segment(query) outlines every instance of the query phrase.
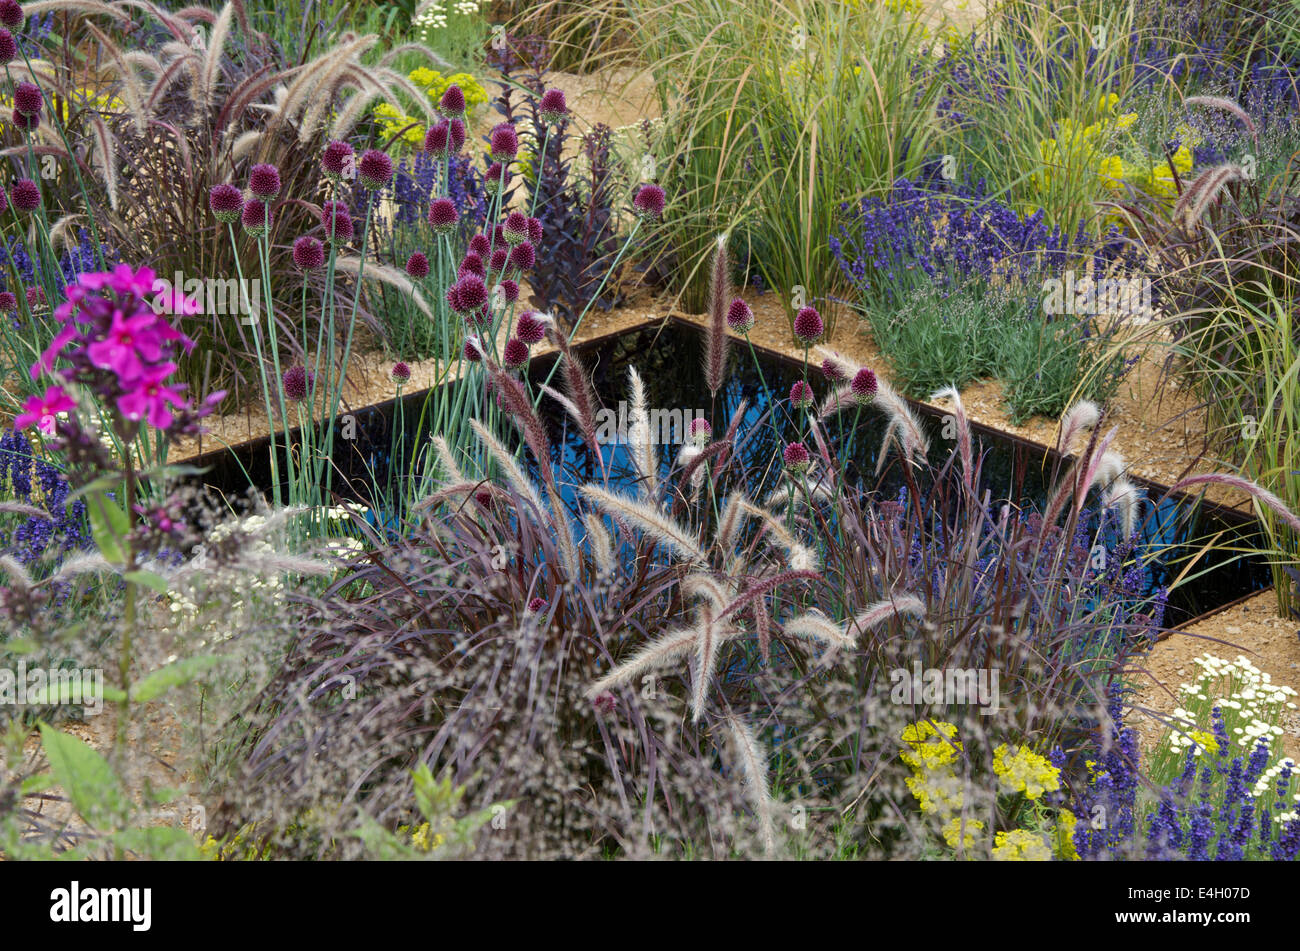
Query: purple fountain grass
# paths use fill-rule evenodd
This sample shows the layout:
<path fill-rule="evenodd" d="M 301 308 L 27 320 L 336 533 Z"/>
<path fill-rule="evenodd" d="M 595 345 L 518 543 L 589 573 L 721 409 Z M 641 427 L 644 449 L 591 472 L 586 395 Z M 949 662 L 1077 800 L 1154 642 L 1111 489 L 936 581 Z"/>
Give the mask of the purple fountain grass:
<path fill-rule="evenodd" d="M 716 397 L 718 391 L 723 385 L 727 359 L 728 338 L 727 329 L 731 296 L 730 263 L 727 247 L 727 238 L 725 234 L 718 237 L 712 264 L 710 283 L 710 303 L 704 351 L 704 377 L 711 394 Z"/>

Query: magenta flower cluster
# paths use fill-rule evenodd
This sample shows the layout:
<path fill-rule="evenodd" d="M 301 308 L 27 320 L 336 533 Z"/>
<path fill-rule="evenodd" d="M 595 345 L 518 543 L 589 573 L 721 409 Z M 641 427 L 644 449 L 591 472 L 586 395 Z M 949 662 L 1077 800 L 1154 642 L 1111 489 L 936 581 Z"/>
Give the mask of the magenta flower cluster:
<path fill-rule="evenodd" d="M 63 326 L 30 371 L 33 381 L 48 373 L 59 382 L 48 388 L 43 396 L 29 398 L 15 422 L 16 428 L 26 428 L 60 412 L 71 410 L 75 404 L 65 387 L 75 383 L 86 387 L 120 414 L 119 432 L 130 433 L 141 421 L 159 430 L 191 429 L 198 418 L 210 413 L 225 392 L 213 393 L 198 409 L 190 407 L 183 394 L 184 385 L 168 383 L 178 366 L 172 361 L 177 344 L 188 353 L 194 343 L 155 311 L 155 273 L 149 268 L 134 269 L 124 264 L 108 272 L 78 274 L 77 283 L 65 288 L 65 300 L 54 313 Z M 166 303 L 173 313 L 198 314 L 199 304 L 181 297 Z"/>

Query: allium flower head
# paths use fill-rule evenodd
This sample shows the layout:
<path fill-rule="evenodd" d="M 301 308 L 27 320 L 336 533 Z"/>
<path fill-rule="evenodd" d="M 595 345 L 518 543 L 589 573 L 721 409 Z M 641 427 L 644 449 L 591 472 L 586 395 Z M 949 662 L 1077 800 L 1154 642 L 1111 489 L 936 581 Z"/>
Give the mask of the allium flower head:
<path fill-rule="evenodd" d="M 391 157 L 386 153 L 377 149 L 370 149 L 363 154 L 357 165 L 359 183 L 368 190 L 375 191 L 383 188 L 390 184 L 393 178 L 393 165 Z"/>
<path fill-rule="evenodd" d="M 755 320 L 753 312 L 749 305 L 741 298 L 734 298 L 730 305 L 726 317 L 727 324 L 733 331 L 743 334 L 748 334 L 755 324 Z"/>
<path fill-rule="evenodd" d="M 856 374 L 850 384 L 850 388 L 854 398 L 859 404 L 865 405 L 870 403 L 874 400 L 878 386 L 877 378 L 873 371 L 868 368 L 862 367 Z"/>
<path fill-rule="evenodd" d="M 324 248 L 319 240 L 312 236 L 304 235 L 295 239 L 292 249 L 292 255 L 295 266 L 304 272 L 318 269 L 323 266 L 325 259 Z"/>
<path fill-rule="evenodd" d="M 502 352 L 502 358 L 504 366 L 510 369 L 516 369 L 522 367 L 528 362 L 529 354 L 529 346 L 517 337 L 512 337 L 506 344 Z"/>
<path fill-rule="evenodd" d="M 241 223 L 245 231 L 253 237 L 260 237 L 268 233 L 270 226 L 270 216 L 268 204 L 258 201 L 249 201 L 244 205 L 241 215 Z"/>
<path fill-rule="evenodd" d="M 28 115 L 21 112 L 16 108 L 12 111 L 11 120 L 15 126 L 24 131 L 30 132 L 39 127 L 41 119 L 39 113 L 32 114 Z"/>
<path fill-rule="evenodd" d="M 15 294 L 9 291 L 2 291 L 0 294 L 0 313 L 7 314 L 15 314 L 18 310 L 18 300 Z"/>
<path fill-rule="evenodd" d="M 354 234 L 354 227 L 352 219 L 346 205 L 339 201 L 327 201 L 322 205 L 321 224 L 325 231 L 327 240 L 333 243 L 345 243 L 351 240 Z"/>
<path fill-rule="evenodd" d="M 529 601 L 527 608 L 529 613 L 538 614 L 542 612 L 547 606 L 548 602 L 544 598 L 536 597 Z"/>
<path fill-rule="evenodd" d="M 11 32 L 7 29 L 0 27 L 0 65 L 6 65 L 16 59 L 18 55 L 16 42 Z"/>
<path fill-rule="evenodd" d="M 457 84 L 451 84 L 447 88 L 439 101 L 438 110 L 447 119 L 462 119 L 466 110 L 466 102 L 463 92 Z"/>
<path fill-rule="evenodd" d="M 565 118 L 568 112 L 566 98 L 564 92 L 556 87 L 544 92 L 539 103 L 539 115 L 543 122 L 549 125 L 557 124 Z"/>
<path fill-rule="evenodd" d="M 783 451 L 783 458 L 786 469 L 795 474 L 800 474 L 808 470 L 811 460 L 810 453 L 802 443 L 794 442 L 786 445 Z"/>
<path fill-rule="evenodd" d="M 16 181 L 11 187 L 9 193 L 10 200 L 14 208 L 19 211 L 30 212 L 41 207 L 41 193 L 39 187 L 33 180 L 24 178 Z"/>
<path fill-rule="evenodd" d="M 426 277 L 430 270 L 430 265 L 426 255 L 419 251 L 415 251 L 409 256 L 405 266 L 406 273 L 414 279 L 420 280 Z"/>
<path fill-rule="evenodd" d="M 824 323 L 822 317 L 816 309 L 810 306 L 804 306 L 798 311 L 795 317 L 793 329 L 796 337 L 807 345 L 819 340 L 824 332 Z"/>
<path fill-rule="evenodd" d="M 507 216 L 503 226 L 503 239 L 510 245 L 516 245 L 529 239 L 528 218 L 519 211 L 512 211 Z"/>
<path fill-rule="evenodd" d="M 25 289 L 25 296 L 29 309 L 34 312 L 42 310 L 46 307 L 47 303 L 45 292 L 43 288 L 39 286 L 32 286 Z"/>
<path fill-rule="evenodd" d="M 469 242 L 467 250 L 476 254 L 482 257 L 488 255 L 491 250 L 491 244 L 488 238 L 482 234 L 475 234 Z"/>
<path fill-rule="evenodd" d="M 534 266 L 536 259 L 535 249 L 530 242 L 525 241 L 512 248 L 509 255 L 509 261 L 510 265 L 520 270 L 528 270 Z"/>
<path fill-rule="evenodd" d="M 14 108 L 20 113 L 26 116 L 38 115 L 41 111 L 43 104 L 43 95 L 39 87 L 32 82 L 20 82 L 14 87 L 13 96 Z"/>
<path fill-rule="evenodd" d="M 497 247 L 491 254 L 488 264 L 489 270 L 499 274 L 503 272 L 507 266 L 509 250 L 504 247 Z"/>
<path fill-rule="evenodd" d="M 458 221 L 457 209 L 451 199 L 443 197 L 433 200 L 430 204 L 428 215 L 428 222 L 436 234 L 448 234 L 456 229 Z"/>
<path fill-rule="evenodd" d="M 456 313 L 463 313 L 460 303 L 458 287 L 454 284 L 447 288 L 444 296 L 449 308 Z"/>
<path fill-rule="evenodd" d="M 829 380 L 837 382 L 841 382 L 846 379 L 846 376 L 838 363 L 830 358 L 824 358 L 822 365 L 822 370 L 825 377 Z"/>
<path fill-rule="evenodd" d="M 465 359 L 470 362 L 480 362 L 483 357 L 482 346 L 477 337 L 471 335 L 467 337 L 463 349 L 463 354 Z"/>
<path fill-rule="evenodd" d="M 655 220 L 661 218 L 664 212 L 666 201 L 664 190 L 660 186 L 648 183 L 641 185 L 633 199 L 633 204 L 636 214 L 644 220 Z"/>
<path fill-rule="evenodd" d="M 688 429 L 688 435 L 696 444 L 702 447 L 707 444 L 712 435 L 712 427 L 708 420 L 701 416 L 697 416 L 691 420 Z"/>
<path fill-rule="evenodd" d="M 322 157 L 322 167 L 327 178 L 337 181 L 345 177 L 350 177 L 355 167 L 355 151 L 349 143 L 338 140 L 333 140 L 327 144 Z"/>
<path fill-rule="evenodd" d="M 530 216 L 527 220 L 527 240 L 531 241 L 534 245 L 540 245 L 544 234 L 542 224 L 539 218 Z"/>
<path fill-rule="evenodd" d="M 805 409 L 813 404 L 814 400 L 814 395 L 812 389 L 806 381 L 800 380 L 794 383 L 791 389 L 789 397 L 790 403 L 795 407 L 801 409 Z"/>
<path fill-rule="evenodd" d="M 256 198 L 264 202 L 272 200 L 281 192 L 281 181 L 279 171 L 274 165 L 264 163 L 255 165 L 250 169 L 249 182 L 249 191 Z"/>
<path fill-rule="evenodd" d="M 485 172 L 484 179 L 485 185 L 488 191 L 494 194 L 498 194 L 508 185 L 510 176 L 499 161 L 493 161 Z"/>
<path fill-rule="evenodd" d="M 390 373 L 390 377 L 395 384 L 402 384 L 408 382 L 411 376 L 411 371 L 409 365 L 401 361 L 397 361 L 392 367 Z"/>
<path fill-rule="evenodd" d="M 458 118 L 454 118 L 449 121 L 450 150 L 453 154 L 460 152 L 464 145 L 466 140 L 466 129 L 463 121 Z"/>
<path fill-rule="evenodd" d="M 232 223 L 239 219 L 244 204 L 242 192 L 234 185 L 227 183 L 215 185 L 210 191 L 209 198 L 209 205 L 210 209 L 218 220 L 224 223 Z"/>
<path fill-rule="evenodd" d="M 490 134 L 490 153 L 493 160 L 502 163 L 507 163 L 516 157 L 519 145 L 518 135 L 513 125 L 509 123 L 500 123 L 493 128 Z"/>
<path fill-rule="evenodd" d="M 456 308 L 461 312 L 473 312 L 487 303 L 488 295 L 486 286 L 481 278 L 474 274 L 466 274 L 453 286 L 456 290 L 457 299 L 460 306 Z"/>
<path fill-rule="evenodd" d="M 283 373 L 283 390 L 285 398 L 292 402 L 300 402 L 307 399 L 314 384 L 314 375 L 301 365 L 294 365 Z"/>
<path fill-rule="evenodd" d="M 22 26 L 26 17 L 21 5 L 15 0 L 0 0 L 0 23 L 11 29 L 18 28 Z"/>
<path fill-rule="evenodd" d="M 531 345 L 541 342 L 545 338 L 547 327 L 547 322 L 541 319 L 536 311 L 526 311 L 518 319 L 515 332 L 517 337 L 526 344 Z"/>
<path fill-rule="evenodd" d="M 517 301 L 519 294 L 519 286 L 514 280 L 506 279 L 501 281 L 496 285 L 505 303 L 510 304 Z"/>
<path fill-rule="evenodd" d="M 486 269 L 482 257 L 477 253 L 473 251 L 468 251 L 458 266 L 458 278 L 467 275 L 475 275 L 481 278 L 486 278 Z"/>
<path fill-rule="evenodd" d="M 426 133 L 423 147 L 426 154 L 435 159 L 442 159 L 448 154 L 449 144 L 449 125 L 445 119 L 429 128 Z"/>

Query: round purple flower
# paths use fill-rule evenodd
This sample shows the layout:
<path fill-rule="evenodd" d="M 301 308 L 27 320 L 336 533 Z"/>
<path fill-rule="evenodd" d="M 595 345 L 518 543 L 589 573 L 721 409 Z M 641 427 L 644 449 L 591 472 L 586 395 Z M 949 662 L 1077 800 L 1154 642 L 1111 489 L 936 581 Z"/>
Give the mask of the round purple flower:
<path fill-rule="evenodd" d="M 458 217 L 455 205 L 450 198 L 438 198 L 431 202 L 428 214 L 428 221 L 430 225 L 437 234 L 446 234 L 455 230 L 458 222 Z"/>
<path fill-rule="evenodd" d="M 489 260 L 489 269 L 499 274 L 506 268 L 508 261 L 508 250 L 503 247 L 498 247 L 492 253 Z"/>
<path fill-rule="evenodd" d="M 604 691 L 596 696 L 592 701 L 593 707 L 597 712 L 606 715 L 612 714 L 616 706 L 616 699 L 611 691 Z"/>
<path fill-rule="evenodd" d="M 498 224 L 493 227 L 492 238 L 494 246 L 499 247 L 505 244 L 504 229 L 501 224 Z"/>
<path fill-rule="evenodd" d="M 805 409 L 811 406 L 814 401 L 814 395 L 812 389 L 806 381 L 800 380 L 794 383 L 791 389 L 789 399 L 791 404 L 795 407 L 801 409 Z"/>
<path fill-rule="evenodd" d="M 406 272 L 409 276 L 417 280 L 425 278 L 429 273 L 430 269 L 430 265 L 426 255 L 419 251 L 415 251 L 409 256 L 405 266 Z"/>
<path fill-rule="evenodd" d="M 489 192 L 498 193 L 508 184 L 510 176 L 501 163 L 494 161 L 489 166 L 484 175 L 485 186 Z"/>
<path fill-rule="evenodd" d="M 540 219 L 530 216 L 527 220 L 527 240 L 531 241 L 534 245 L 538 245 L 542 242 L 543 236 L 543 227 Z"/>
<path fill-rule="evenodd" d="M 409 365 L 401 361 L 397 361 L 392 367 L 390 373 L 390 377 L 394 383 L 400 385 L 409 381 L 411 375 L 411 371 Z"/>
<path fill-rule="evenodd" d="M 734 298 L 730 305 L 726 317 L 727 324 L 733 331 L 743 334 L 748 334 L 755 324 L 755 319 L 751 308 L 742 298 Z"/>
<path fill-rule="evenodd" d="M 506 344 L 502 352 L 502 358 L 504 366 L 509 369 L 516 369 L 522 367 L 528 362 L 529 354 L 529 346 L 517 337 L 512 337 Z"/>
<path fill-rule="evenodd" d="M 460 305 L 457 309 L 461 312 L 472 312 L 485 305 L 488 299 L 488 294 L 486 286 L 481 278 L 474 274 L 467 274 L 458 280 L 452 287 L 456 288 L 457 299 Z"/>
<path fill-rule="evenodd" d="M 16 111 L 26 116 L 38 115 L 41 111 L 43 104 L 43 95 L 39 87 L 30 82 L 19 82 L 15 87 L 13 93 L 13 100 Z"/>
<path fill-rule="evenodd" d="M 823 374 L 828 380 L 836 382 L 841 382 L 846 379 L 846 375 L 837 362 L 829 358 L 823 359 L 822 368 Z"/>
<path fill-rule="evenodd" d="M 548 603 L 545 598 L 535 597 L 529 601 L 527 608 L 529 613 L 537 614 L 542 612 L 546 607 Z"/>
<path fill-rule="evenodd" d="M 443 120 L 427 130 L 424 141 L 424 152 L 432 158 L 441 159 L 448 155 L 449 137 L 449 127 L 447 121 Z"/>
<path fill-rule="evenodd" d="M 345 177 L 353 177 L 355 168 L 354 149 L 349 143 L 338 140 L 333 140 L 327 144 L 322 157 L 322 167 L 327 177 L 336 181 Z"/>
<path fill-rule="evenodd" d="M 44 309 L 47 301 L 45 292 L 43 288 L 38 286 L 32 286 L 25 289 L 25 296 L 29 309 L 34 312 Z"/>
<path fill-rule="evenodd" d="M 242 192 L 232 184 L 224 183 L 215 186 L 210 190 L 209 199 L 210 209 L 218 220 L 224 223 L 232 223 L 239 219 L 244 204 Z"/>
<path fill-rule="evenodd" d="M 38 185 L 33 180 L 24 178 L 16 181 L 11 187 L 9 193 L 10 200 L 14 208 L 19 211 L 28 212 L 38 209 L 42 203 L 40 190 Z"/>
<path fill-rule="evenodd" d="M 282 187 L 279 171 L 273 164 L 255 164 L 250 171 L 249 182 L 249 191 L 256 198 L 264 202 L 270 201 L 277 197 Z"/>
<path fill-rule="evenodd" d="M 14 108 L 11 115 L 11 120 L 15 126 L 24 131 L 31 132 L 40 126 L 41 119 L 39 114 L 27 115 Z"/>
<path fill-rule="evenodd" d="M 481 256 L 473 251 L 468 251 L 458 266 L 458 279 L 466 275 L 473 275 L 486 279 L 486 269 Z"/>
<path fill-rule="evenodd" d="M 531 242 L 525 241 L 512 248 L 509 255 L 509 261 L 510 265 L 520 270 L 528 270 L 534 266 L 536 258 L 535 250 Z"/>
<path fill-rule="evenodd" d="M 268 233 L 271 224 L 268 205 L 259 201 L 249 201 L 244 205 L 241 216 L 241 223 L 245 231 L 253 237 L 260 237 Z"/>
<path fill-rule="evenodd" d="M 529 239 L 528 217 L 517 211 L 513 211 L 508 214 L 504 223 L 502 235 L 506 243 L 513 246 Z"/>
<path fill-rule="evenodd" d="M 664 212 L 666 197 L 664 191 L 660 186 L 653 184 L 642 184 L 633 199 L 633 204 L 636 214 L 644 220 L 660 219 Z"/>
<path fill-rule="evenodd" d="M 549 125 L 559 124 L 567 115 L 567 102 L 564 92 L 556 87 L 545 91 L 539 103 L 539 114 L 543 122 Z"/>
<path fill-rule="evenodd" d="M 18 55 L 16 42 L 11 32 L 7 29 L 0 27 L 0 65 L 6 65 L 16 59 Z"/>
<path fill-rule="evenodd" d="M 0 23 L 12 29 L 21 27 L 25 19 L 25 14 L 17 0 L 0 0 Z"/>
<path fill-rule="evenodd" d="M 447 288 L 444 298 L 450 309 L 456 313 L 465 313 L 462 309 L 457 286 L 454 284 Z"/>
<path fill-rule="evenodd" d="M 489 254 L 491 250 L 491 244 L 488 238 L 482 234 L 475 234 L 471 239 L 468 245 L 468 251 L 475 253 L 481 257 Z"/>
<path fill-rule="evenodd" d="M 526 311 L 518 319 L 515 332 L 517 337 L 527 345 L 532 345 L 540 342 L 545 338 L 547 326 L 545 322 L 538 317 L 535 311 Z"/>
<path fill-rule="evenodd" d="M 689 436 L 697 445 L 702 446 L 707 444 L 712 434 L 712 427 L 708 420 L 701 416 L 697 416 L 690 421 L 688 432 Z"/>
<path fill-rule="evenodd" d="M 294 365 L 283 373 L 283 392 L 286 399 L 292 402 L 300 402 L 306 399 L 314 383 L 314 375 L 300 365 Z"/>
<path fill-rule="evenodd" d="M 466 141 L 466 129 L 463 121 L 458 118 L 453 118 L 449 122 L 450 149 L 452 153 L 459 153 Z"/>
<path fill-rule="evenodd" d="M 466 101 L 462 90 L 457 84 L 451 84 L 444 92 L 438 104 L 438 110 L 447 119 L 462 118 L 466 110 Z"/>
<path fill-rule="evenodd" d="M 476 338 L 470 337 L 467 338 L 463 348 L 463 353 L 464 359 L 470 362 L 481 362 L 483 355 L 481 349 Z"/>
<path fill-rule="evenodd" d="M 359 183 L 365 188 L 372 191 L 386 187 L 393 179 L 393 165 L 391 157 L 385 152 L 375 149 L 370 149 L 363 154 L 357 165 Z"/>
<path fill-rule="evenodd" d="M 796 442 L 785 445 L 783 452 L 783 458 L 785 466 L 788 470 L 796 474 L 804 473 L 810 467 L 811 457 L 809 451 L 802 443 Z"/>
<path fill-rule="evenodd" d="M 493 128 L 490 134 L 490 153 L 493 160 L 503 163 L 507 163 L 516 157 L 519 145 L 518 135 L 513 125 L 506 123 L 500 123 Z"/>
<path fill-rule="evenodd" d="M 292 255 L 295 265 L 304 272 L 318 269 L 322 267 L 325 261 L 325 255 L 323 246 L 319 240 L 309 235 L 304 235 L 295 239 L 292 249 Z"/>
<path fill-rule="evenodd" d="M 793 328 L 796 337 L 806 344 L 812 344 L 819 340 L 824 332 L 824 323 L 821 316 L 817 310 L 810 306 L 804 306 L 798 311 L 795 317 Z"/>
<path fill-rule="evenodd" d="M 511 304 L 517 301 L 519 294 L 519 286 L 514 280 L 506 279 L 499 282 L 498 287 L 502 296 L 507 304 Z"/>
<path fill-rule="evenodd" d="M 321 223 L 326 233 L 327 240 L 333 243 L 345 243 L 353 238 L 354 232 L 354 227 L 352 219 L 346 205 L 339 201 L 327 201 L 322 205 Z"/>
<path fill-rule="evenodd" d="M 17 313 L 18 309 L 18 301 L 16 295 L 9 291 L 0 291 L 0 313 L 9 314 Z"/>
<path fill-rule="evenodd" d="M 850 384 L 851 392 L 858 403 L 864 405 L 871 403 L 874 399 L 878 388 L 878 381 L 873 371 L 865 367 L 858 370 Z"/>

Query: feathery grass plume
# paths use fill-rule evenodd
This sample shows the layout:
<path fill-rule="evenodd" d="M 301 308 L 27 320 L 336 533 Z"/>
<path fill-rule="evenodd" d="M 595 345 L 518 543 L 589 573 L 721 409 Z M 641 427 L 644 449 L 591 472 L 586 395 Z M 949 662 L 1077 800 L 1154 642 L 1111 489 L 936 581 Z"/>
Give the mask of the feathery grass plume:
<path fill-rule="evenodd" d="M 66 558 L 51 577 L 51 581 L 58 582 L 87 574 L 110 573 L 116 573 L 117 568 L 105 560 L 100 552 L 85 552 L 74 554 Z"/>
<path fill-rule="evenodd" d="M 963 482 L 968 493 L 973 493 L 973 460 L 971 430 L 959 393 L 956 388 L 950 386 L 941 389 L 930 396 L 931 401 L 949 399 L 953 402 L 958 448 L 962 466 Z"/>
<path fill-rule="evenodd" d="M 1220 473 L 1192 475 L 1179 480 L 1169 488 L 1168 493 L 1177 492 L 1196 485 L 1209 484 L 1223 485 L 1246 493 L 1271 510 L 1284 521 L 1295 531 L 1300 531 L 1300 517 L 1293 513 L 1279 497 L 1257 484 L 1239 476 Z"/>
<path fill-rule="evenodd" d="M 738 503 L 745 512 L 763 521 L 768 531 L 781 547 L 787 552 L 788 560 L 793 559 L 794 555 L 804 556 L 809 550 L 786 527 L 781 521 L 765 508 L 755 505 L 742 497 Z"/>
<path fill-rule="evenodd" d="M 1136 525 L 1137 511 L 1139 500 L 1137 487 L 1126 478 L 1121 477 L 1113 481 L 1106 490 L 1103 496 L 1103 505 L 1107 508 L 1117 508 L 1120 513 L 1124 535 L 1126 539 L 1132 536 Z"/>
<path fill-rule="evenodd" d="M 823 345 L 819 345 L 813 348 L 816 353 L 823 358 L 823 368 L 829 365 L 835 370 L 836 376 L 846 382 L 853 379 L 862 367 L 854 361 L 835 350 Z"/>
<path fill-rule="evenodd" d="M 1225 187 L 1232 182 L 1246 180 L 1246 173 L 1242 166 L 1231 163 L 1226 163 L 1206 170 L 1186 187 L 1175 203 L 1172 216 L 1175 222 L 1179 222 L 1188 234 L 1193 232 L 1206 212 L 1217 200 Z"/>
<path fill-rule="evenodd" d="M 551 505 L 552 517 L 567 578 L 576 579 L 580 576 L 580 560 L 571 518 L 567 507 L 563 502 L 554 483 L 548 483 L 547 490 Z"/>
<path fill-rule="evenodd" d="M 786 635 L 833 647 L 852 648 L 856 643 L 856 638 L 819 611 L 814 610 L 789 620 L 782 625 L 782 631 Z"/>
<path fill-rule="evenodd" d="M 727 722 L 742 777 L 759 825 L 765 853 L 770 855 L 775 850 L 775 826 L 774 819 L 775 805 L 770 792 L 767 780 L 768 766 L 752 728 L 735 716 L 729 716 Z"/>
<path fill-rule="evenodd" d="M 533 506 L 539 519 L 545 517 L 546 508 L 534 485 L 519 466 L 515 459 L 514 454 L 507 450 L 479 420 L 471 418 L 469 424 L 484 446 L 501 467 L 507 481 L 520 497 L 528 500 Z"/>
<path fill-rule="evenodd" d="M 904 398 L 881 378 L 876 393 L 875 404 L 883 408 L 890 421 L 882 441 L 879 460 L 877 464 L 877 473 L 882 468 L 891 442 L 897 441 L 904 460 L 917 465 L 923 464 L 928 455 L 929 444 L 918 420 Z"/>
<path fill-rule="evenodd" d="M 0 513 L 16 514 L 31 518 L 37 518 L 49 521 L 55 521 L 54 516 L 38 507 L 17 501 L 3 499 L 0 503 Z"/>
<path fill-rule="evenodd" d="M 1080 473 L 1075 486 L 1075 507 L 1081 509 L 1088 492 L 1098 485 L 1102 477 L 1108 477 L 1107 484 L 1123 470 L 1123 458 L 1117 454 L 1108 451 L 1109 445 L 1118 434 L 1118 426 L 1114 426 L 1098 441 L 1081 466 Z"/>
<path fill-rule="evenodd" d="M 574 352 L 567 334 L 559 330 L 552 318 L 548 325 L 551 337 L 560 353 L 561 370 L 568 399 L 574 409 L 574 417 L 590 447 L 597 448 L 595 417 L 598 411 L 599 402 L 592 387 L 590 377 L 581 361 Z"/>
<path fill-rule="evenodd" d="M 673 550 L 692 563 L 705 564 L 707 558 L 688 529 L 680 525 L 653 505 L 646 502 L 627 498 L 593 485 L 580 486 L 579 492 L 595 502 L 609 514 L 622 518 L 639 527 L 653 538 Z"/>
<path fill-rule="evenodd" d="M 589 686 L 585 694 L 588 699 L 593 699 L 601 694 L 637 680 L 643 673 L 657 669 L 686 654 L 695 646 L 698 636 L 696 628 L 669 631 L 642 647 L 629 659 Z"/>
<path fill-rule="evenodd" d="M 586 537 L 598 572 L 602 575 L 609 575 L 613 573 L 616 567 L 615 551 L 610 533 L 606 529 L 600 516 L 594 512 L 587 512 L 583 518 L 587 533 Z"/>
<path fill-rule="evenodd" d="M 640 489 L 643 498 L 650 499 L 656 494 L 658 487 L 658 459 L 650 426 L 644 384 L 635 367 L 629 367 L 630 386 L 629 429 L 628 435 L 633 457 L 641 476 Z"/>
<path fill-rule="evenodd" d="M 715 532 L 715 538 L 720 549 L 726 554 L 734 553 L 735 547 L 744 523 L 744 516 L 753 506 L 742 491 L 736 490 L 728 497 L 723 507 Z"/>
<path fill-rule="evenodd" d="M 527 395 L 520 381 L 488 359 L 484 359 L 483 364 L 487 370 L 490 384 L 510 418 L 521 432 L 533 454 L 544 483 L 548 486 L 554 485 L 554 475 L 551 459 L 551 447 L 544 427 L 537 415 L 531 399 Z"/>
<path fill-rule="evenodd" d="M 716 249 L 713 258 L 710 285 L 710 306 L 708 323 L 705 335 L 704 360 L 704 377 L 711 394 L 715 395 L 722 386 L 726 365 L 728 343 L 727 320 L 731 297 L 730 274 L 730 263 L 727 247 L 727 234 L 718 236 Z"/>
<path fill-rule="evenodd" d="M 223 52 L 230 33 L 235 4 L 229 1 L 223 8 L 214 25 L 204 51 L 200 82 L 196 86 L 195 93 L 203 106 L 210 109 L 215 101 L 216 91 L 216 82 L 219 75 Z"/>
<path fill-rule="evenodd" d="M 435 317 L 420 292 L 403 269 L 369 260 L 365 265 L 364 274 L 367 279 L 373 279 L 392 286 L 413 301 L 422 314 L 432 320 Z M 335 261 L 335 270 L 355 278 L 361 273 L 361 259 L 355 256 L 338 256 Z"/>
<path fill-rule="evenodd" d="M 692 683 L 691 700 L 692 722 L 698 724 L 703 716 L 708 687 L 714 675 L 722 638 L 713 616 L 707 605 L 701 605 L 695 656 L 695 675 Z"/>
<path fill-rule="evenodd" d="M 24 566 L 14 556 L 7 554 L 0 554 L 0 568 L 9 576 L 11 583 L 20 589 L 25 591 L 33 587 L 33 579 Z"/>
<path fill-rule="evenodd" d="M 1254 139 L 1258 142 L 1258 130 L 1252 118 L 1234 101 L 1228 98 L 1213 96 L 1193 96 L 1185 99 L 1183 103 L 1187 106 L 1200 105 L 1225 111 L 1231 114 L 1243 124 Z"/>
<path fill-rule="evenodd" d="M 857 614 L 847 626 L 846 635 L 855 628 L 866 631 L 891 618 L 909 616 L 924 618 L 926 611 L 925 605 L 917 596 L 905 594 L 873 603 Z"/>
<path fill-rule="evenodd" d="M 1059 422 L 1057 448 L 1060 452 L 1067 454 L 1076 451 L 1071 447 L 1077 435 L 1094 429 L 1101 417 L 1101 410 L 1094 402 L 1082 400 L 1077 402 L 1064 413 Z"/>

